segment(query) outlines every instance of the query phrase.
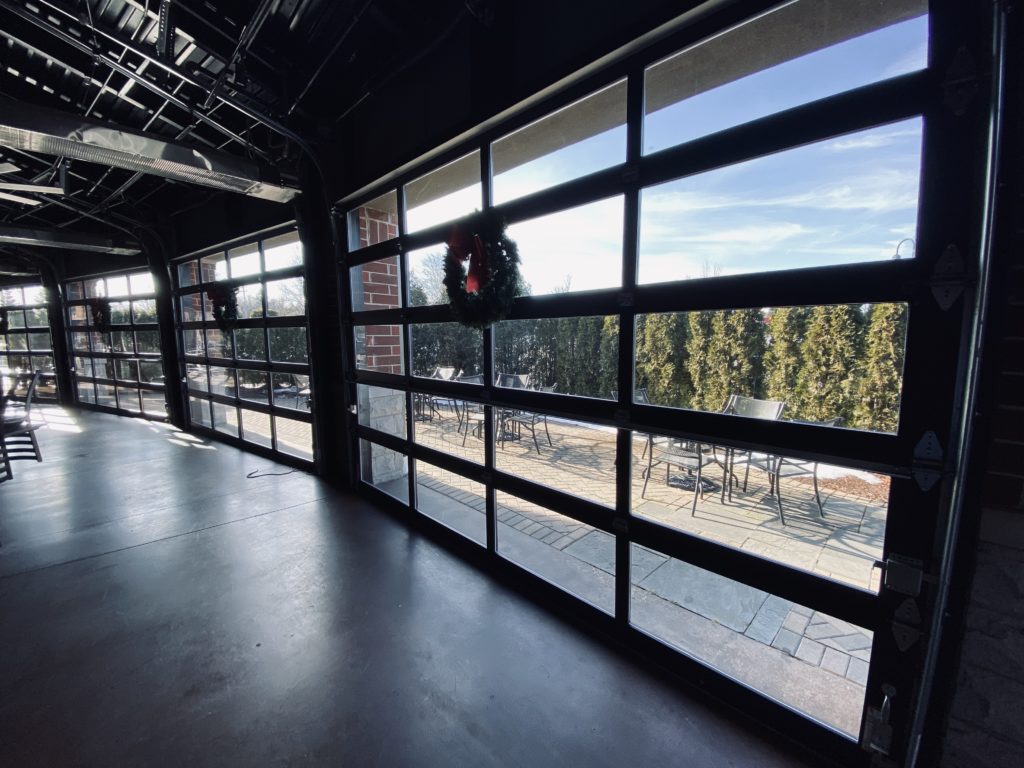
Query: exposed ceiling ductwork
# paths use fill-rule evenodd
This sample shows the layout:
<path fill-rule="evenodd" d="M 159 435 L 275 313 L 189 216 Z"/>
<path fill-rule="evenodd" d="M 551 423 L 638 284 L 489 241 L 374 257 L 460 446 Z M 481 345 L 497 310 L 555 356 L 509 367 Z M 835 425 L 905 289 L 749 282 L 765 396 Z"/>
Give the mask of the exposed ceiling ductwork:
<path fill-rule="evenodd" d="M 277 173 L 271 168 L 219 151 L 172 142 L 147 134 L 126 130 L 115 125 L 0 97 L 0 145 L 16 149 L 91 162 L 238 193 L 282 203 L 291 201 L 298 193 L 296 189 L 281 185 Z"/>
<path fill-rule="evenodd" d="M 108 237 L 85 233 L 67 231 L 62 229 L 51 230 L 6 226 L 0 225 L 0 244 L 53 248 L 125 255 L 136 255 L 142 250 L 138 244 L 128 240 L 118 240 Z"/>

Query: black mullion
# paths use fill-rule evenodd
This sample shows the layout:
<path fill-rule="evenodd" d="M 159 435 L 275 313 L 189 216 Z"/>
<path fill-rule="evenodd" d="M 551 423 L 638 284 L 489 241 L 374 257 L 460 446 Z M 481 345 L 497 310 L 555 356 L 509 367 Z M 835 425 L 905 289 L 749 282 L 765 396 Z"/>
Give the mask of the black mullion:
<path fill-rule="evenodd" d="M 494 483 L 495 467 L 495 415 L 491 400 L 494 377 L 494 368 L 493 325 L 483 330 L 484 358 L 484 380 L 481 394 L 485 402 L 484 411 L 484 469 L 483 478 L 485 485 L 486 507 L 486 548 L 489 553 L 496 553 L 497 536 L 496 492 Z"/>
<path fill-rule="evenodd" d="M 398 254 L 401 250 L 404 237 L 396 237 L 370 245 L 362 247 L 355 251 L 348 253 L 340 260 L 343 267 L 351 268 L 387 258 Z"/>
<path fill-rule="evenodd" d="M 611 508 L 557 489 L 496 469 L 493 474 L 493 484 L 495 489 L 512 495 L 569 517 L 588 526 L 614 534 L 614 512 Z"/>
<path fill-rule="evenodd" d="M 404 446 L 400 451 L 406 456 L 408 491 L 408 509 L 415 511 L 418 505 L 417 493 L 416 464 L 411 454 L 411 448 L 414 439 L 415 421 L 414 403 L 415 395 L 411 390 L 412 356 L 412 331 L 404 311 L 409 303 L 408 278 L 408 255 L 404 244 L 406 225 L 407 202 L 404 187 L 397 187 L 396 192 L 396 206 L 398 210 L 398 272 L 399 320 L 402 343 L 401 354 L 405 387 L 404 397 L 406 406 L 405 419 L 405 435 Z"/>

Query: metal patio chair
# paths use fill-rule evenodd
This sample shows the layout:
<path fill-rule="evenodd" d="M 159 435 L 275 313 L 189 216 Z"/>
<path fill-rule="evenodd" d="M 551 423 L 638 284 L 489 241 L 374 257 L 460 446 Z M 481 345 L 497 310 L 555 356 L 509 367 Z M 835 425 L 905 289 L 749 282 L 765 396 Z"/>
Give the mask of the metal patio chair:
<path fill-rule="evenodd" d="M 14 393 L 23 385 L 26 377 L 18 377 L 9 391 L 0 402 L 0 420 L 2 420 L 2 460 L 5 467 L 6 479 L 10 479 L 13 475 L 9 462 L 15 460 L 30 460 L 43 461 L 35 433 L 41 425 L 32 421 L 32 411 L 33 399 L 41 374 L 37 370 L 28 380 L 24 404 L 20 403 Z"/>

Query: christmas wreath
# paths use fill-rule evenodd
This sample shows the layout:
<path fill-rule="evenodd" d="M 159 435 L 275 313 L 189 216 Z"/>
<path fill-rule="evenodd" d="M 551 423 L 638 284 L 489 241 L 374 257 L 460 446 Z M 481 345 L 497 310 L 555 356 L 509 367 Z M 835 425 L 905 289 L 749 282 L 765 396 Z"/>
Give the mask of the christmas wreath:
<path fill-rule="evenodd" d="M 10 326 L 9 323 L 8 310 L 6 309 L 0 308 L 0 335 L 6 334 L 8 331 Z"/>
<path fill-rule="evenodd" d="M 236 326 L 239 316 L 237 300 L 237 288 L 220 285 L 212 285 L 207 290 L 207 295 L 213 306 L 214 319 L 219 329 L 223 332 L 229 331 Z"/>
<path fill-rule="evenodd" d="M 493 214 L 484 214 L 463 225 L 454 227 L 447 243 L 444 282 L 450 304 L 457 320 L 467 327 L 482 329 L 506 317 L 510 312 L 514 299 L 523 292 L 519 269 L 519 256 L 516 244 L 506 235 L 504 222 Z M 468 259 L 468 269 L 463 268 Z"/>
<path fill-rule="evenodd" d="M 109 300 L 105 298 L 93 298 L 86 301 L 92 315 L 92 325 L 95 331 L 102 333 L 107 333 L 110 329 L 111 313 L 111 304 Z"/>

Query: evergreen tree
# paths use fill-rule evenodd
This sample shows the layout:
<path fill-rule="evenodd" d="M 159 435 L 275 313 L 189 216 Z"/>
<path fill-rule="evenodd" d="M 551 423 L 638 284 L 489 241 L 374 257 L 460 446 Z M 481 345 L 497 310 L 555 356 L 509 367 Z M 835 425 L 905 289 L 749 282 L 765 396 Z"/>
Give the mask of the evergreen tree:
<path fill-rule="evenodd" d="M 793 401 L 797 390 L 801 367 L 800 349 L 805 332 L 809 311 L 807 307 L 781 307 L 773 310 L 768 320 L 764 372 L 764 390 L 766 398 L 774 400 Z"/>
<path fill-rule="evenodd" d="M 765 327 L 763 315 L 757 308 L 736 310 L 724 310 L 711 313 L 711 335 L 708 342 L 707 357 L 708 373 L 703 408 L 709 410 L 721 410 L 731 393 L 755 397 L 761 396 L 763 359 L 765 343 Z"/>
<path fill-rule="evenodd" d="M 790 418 L 812 421 L 820 421 L 840 416 L 849 425 L 853 416 L 853 408 L 856 400 L 858 367 L 863 321 L 859 308 L 851 305 L 815 306 L 811 311 L 801 349 L 802 366 L 794 400 L 787 407 Z"/>
<path fill-rule="evenodd" d="M 858 388 L 858 398 L 851 426 L 879 431 L 893 432 L 897 430 L 901 394 L 907 319 L 906 305 L 899 303 L 874 304 L 869 310 L 864 365 Z"/>
<path fill-rule="evenodd" d="M 618 389 L 619 322 L 618 316 L 605 316 L 602 322 L 599 352 L 598 397 L 611 397 L 611 392 Z M 637 317 L 638 332 L 641 319 Z"/>
<path fill-rule="evenodd" d="M 685 365 L 688 373 L 692 392 L 689 407 L 699 410 L 716 410 L 722 406 L 721 402 L 712 404 L 709 395 L 710 380 L 713 376 L 709 363 L 709 344 L 713 334 L 712 325 L 715 312 L 706 311 L 688 313 L 686 317 L 688 337 L 687 354 Z"/>
<path fill-rule="evenodd" d="M 687 345 L 688 329 L 686 316 L 680 313 L 660 313 L 646 316 L 643 327 L 637 327 L 636 352 L 636 388 L 647 388 L 649 398 L 652 403 L 677 407 L 689 407 L 692 397 L 692 388 L 687 364 L 688 354 Z"/>

